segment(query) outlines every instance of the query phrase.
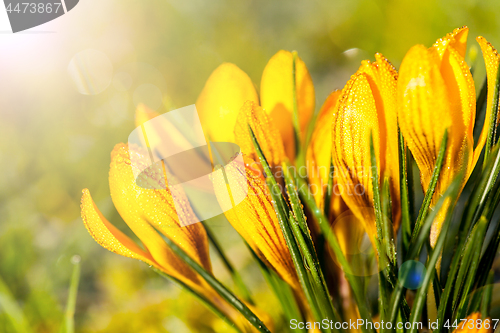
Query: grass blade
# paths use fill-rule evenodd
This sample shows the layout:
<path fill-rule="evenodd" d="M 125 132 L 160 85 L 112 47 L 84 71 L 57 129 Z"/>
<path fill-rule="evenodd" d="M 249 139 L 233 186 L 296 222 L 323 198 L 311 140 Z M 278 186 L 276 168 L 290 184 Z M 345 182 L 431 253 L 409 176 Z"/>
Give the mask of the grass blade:
<path fill-rule="evenodd" d="M 294 222 L 291 223 L 291 228 L 296 240 L 305 259 L 308 265 L 310 274 L 312 275 L 312 282 L 316 290 L 316 294 L 318 298 L 318 302 L 324 314 L 323 318 L 331 320 L 340 321 L 338 314 L 333 305 L 321 267 L 307 224 L 305 215 L 301 207 L 301 203 L 298 195 L 293 177 L 289 171 L 288 165 L 283 163 L 282 167 L 284 172 L 286 187 L 290 202 L 293 214 L 292 215 Z"/>
<path fill-rule="evenodd" d="M 74 265 L 71 279 L 70 284 L 68 298 L 65 313 L 65 320 L 64 318 L 66 333 L 74 333 L 74 318 L 78 289 L 80 277 L 80 263 L 81 259 L 79 255 L 72 256 L 71 263 Z"/>
<path fill-rule="evenodd" d="M 484 212 L 485 207 L 488 211 L 487 214 L 492 214 L 493 210 L 492 208 L 498 204 L 498 189 L 494 199 L 497 198 L 494 205 L 487 205 L 486 201 L 491 194 L 491 190 L 497 187 L 493 185 L 500 168 L 500 144 L 497 144 L 492 151 L 492 155 L 485 165 L 483 172 L 480 179 L 472 192 L 461 222 L 459 235 L 456 247 L 458 249 L 454 255 L 450 266 L 449 271 L 444 290 L 442 294 L 438 311 L 438 319 L 441 323 L 446 318 L 452 317 L 452 306 L 449 302 L 451 294 L 455 289 L 455 284 L 461 286 L 461 280 L 458 279 L 460 266 L 464 264 L 463 260 L 466 248 L 463 244 L 466 242 L 475 223 Z M 486 268 L 481 268 L 480 273 L 490 271 Z M 479 265 L 482 267 L 491 267 L 492 261 L 485 266 Z M 438 327 L 437 333 L 441 332 L 442 327 Z M 484 283 L 484 278 L 480 278 L 480 282 Z"/>
<path fill-rule="evenodd" d="M 175 243 L 167 237 L 163 237 L 164 240 L 174 253 L 179 256 L 182 260 L 194 270 L 225 300 L 237 310 L 260 332 L 270 333 L 269 329 L 265 325 L 247 306 L 245 303 L 240 300 L 210 273 L 206 271 L 203 267 L 194 260 Z"/>
<path fill-rule="evenodd" d="M 181 281 L 171 276 L 166 274 L 159 270 L 153 267 L 153 270 L 164 278 L 170 281 L 189 292 L 193 296 L 197 299 L 216 315 L 229 325 L 233 329 L 238 333 L 242 333 L 240 329 L 236 325 L 235 323 L 216 307 L 208 300 L 203 296 L 199 294 L 187 285 Z"/>
<path fill-rule="evenodd" d="M 423 282 L 418 291 L 413 304 L 412 311 L 410 318 L 410 322 L 413 323 L 420 320 L 425 302 L 426 298 L 426 294 L 430 284 L 436 271 L 436 264 L 438 260 L 441 255 L 442 248 L 443 248 L 446 236 L 451 219 L 451 214 L 449 213 L 453 210 L 448 210 L 447 218 L 446 218 L 440 233 L 436 244 L 434 248 L 427 261 L 427 270 Z M 410 333 L 416 333 L 417 328 L 415 324 L 411 326 Z M 450 206 L 454 206 L 454 204 L 450 204 Z"/>
<path fill-rule="evenodd" d="M 223 250 L 215 236 L 212 232 L 210 228 L 203 222 L 208 237 L 211 243 L 215 249 L 221 259 L 223 264 L 226 268 L 230 274 L 235 285 L 244 300 L 253 305 L 254 303 L 251 297 L 250 292 L 246 286 L 240 274 L 234 268 L 225 254 Z M 224 177 L 226 177 L 224 169 L 220 169 L 223 171 Z"/>
<path fill-rule="evenodd" d="M 353 292 L 356 303 L 361 317 L 364 321 L 364 323 L 372 323 L 367 325 L 362 325 L 361 330 L 364 332 L 376 332 L 372 329 L 367 328 L 368 326 L 373 327 L 372 318 L 365 296 L 365 292 L 361 286 L 356 276 L 354 276 L 350 265 L 341 249 L 337 239 L 330 226 L 328 220 L 321 210 L 320 210 L 310 192 L 304 180 L 298 177 L 298 191 L 304 205 L 306 205 L 318 224 L 321 232 L 327 241 L 338 261 Z"/>
<path fill-rule="evenodd" d="M 292 290 L 290 286 L 285 282 L 257 256 L 250 246 L 245 242 L 254 259 L 255 259 L 260 268 L 265 280 L 269 285 L 276 296 L 282 307 L 285 317 L 289 323 L 293 319 L 300 321 L 303 321 L 303 318 Z M 306 330 L 297 328 L 299 332 L 306 333 Z"/>
<path fill-rule="evenodd" d="M 6 283 L 0 277 L 0 311 L 6 314 L 10 321 L 14 329 L 18 333 L 31 333 L 33 332 L 28 323 L 27 319 L 26 319 L 22 310 L 17 303 L 12 294 Z"/>
<path fill-rule="evenodd" d="M 468 269 L 468 274 L 462 292 L 462 296 L 459 301 L 457 309 L 456 319 L 460 319 L 465 318 L 467 306 L 466 302 L 468 299 L 469 293 L 475 281 L 476 272 L 478 267 L 481 253 L 481 246 L 478 246 L 478 244 L 482 244 L 488 225 L 488 220 L 483 216 L 478 223 L 473 233 L 471 238 L 473 246 L 472 256 Z"/>
<path fill-rule="evenodd" d="M 316 320 L 321 321 L 321 312 L 314 296 L 315 295 L 309 279 L 308 273 L 305 267 L 302 255 L 296 242 L 289 224 L 290 214 L 287 214 L 285 206 L 285 202 L 280 190 L 276 191 L 279 187 L 270 168 L 251 127 L 249 127 L 249 131 L 260 162 L 263 167 L 266 178 L 266 182 L 269 188 L 272 198 L 273 207 L 277 215 L 278 221 L 289 250 L 298 276 L 299 281 Z"/>
<path fill-rule="evenodd" d="M 428 213 L 429 209 L 432 199 L 439 177 L 443 164 L 447 145 L 448 137 L 448 130 L 445 130 L 440 146 L 440 148 L 433 173 L 421 207 L 416 221 L 414 230 L 413 231 L 412 238 L 416 237 L 419 233 L 423 220 Z"/>
<path fill-rule="evenodd" d="M 425 242 L 429 239 L 429 235 L 432 224 L 437 215 L 447 201 L 451 202 L 455 202 L 462 179 L 462 175 L 458 175 L 453 181 L 443 196 L 440 198 L 433 211 L 428 215 L 423 223 L 418 235 L 411 240 L 406 260 L 410 260 L 418 256 Z M 395 321 L 397 317 L 399 307 L 404 291 L 404 287 L 400 280 L 392 294 L 391 303 L 390 321 L 393 323 L 393 328 L 395 325 Z M 451 213 L 452 209 L 451 204 L 448 208 L 447 215 Z M 404 281 L 406 277 L 404 274 L 401 279 Z"/>
<path fill-rule="evenodd" d="M 497 74 L 495 84 L 495 88 L 493 98 L 493 102 L 491 108 L 491 112 L 489 122 L 490 126 L 488 130 L 488 134 L 485 148 L 484 157 L 484 162 L 488 161 L 490 152 L 492 148 L 496 143 L 497 129 L 498 124 L 497 123 L 498 114 L 500 99 L 500 92 L 499 94 L 500 86 L 500 65 L 497 70 Z"/>
<path fill-rule="evenodd" d="M 402 133 L 399 130 L 399 149 L 400 171 L 400 183 L 401 205 L 401 224 L 402 232 L 401 230 L 402 242 L 402 257 L 405 257 L 409 249 L 411 237 L 413 231 L 412 225 L 413 215 L 411 198 L 409 191 L 409 184 L 412 180 L 409 176 L 410 173 L 408 163 L 408 150 L 406 147 Z"/>
<path fill-rule="evenodd" d="M 387 199 L 385 204 L 382 204 L 378 175 L 378 170 L 377 166 L 373 141 L 373 136 L 371 133 L 370 138 L 371 172 L 373 195 L 373 202 L 375 214 L 375 220 L 377 232 L 376 243 L 378 255 L 379 275 L 379 311 L 381 320 L 387 320 L 386 311 L 389 306 L 389 298 L 396 283 L 396 270 L 397 272 L 396 254 L 393 231 L 391 220 L 392 210 L 390 207 L 390 203 L 389 185 L 388 181 L 384 183 L 384 192 Z"/>

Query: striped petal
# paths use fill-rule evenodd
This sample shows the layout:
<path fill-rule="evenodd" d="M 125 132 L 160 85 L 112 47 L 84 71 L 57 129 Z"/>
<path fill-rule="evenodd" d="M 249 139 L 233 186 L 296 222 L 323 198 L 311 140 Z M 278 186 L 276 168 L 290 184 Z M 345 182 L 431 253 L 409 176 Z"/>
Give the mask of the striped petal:
<path fill-rule="evenodd" d="M 98 209 L 93 200 L 88 189 L 84 189 L 82 192 L 81 205 L 81 215 L 85 226 L 96 242 L 106 249 L 117 254 L 127 257 L 140 260 L 148 264 L 157 268 L 160 268 L 159 264 L 154 260 L 149 252 L 143 250 L 138 246 L 127 236 L 107 220 Z"/>
<path fill-rule="evenodd" d="M 364 61 L 361 66 L 358 72 L 362 72 L 367 74 L 378 115 L 380 138 L 380 154 L 378 157 L 380 165 L 380 178 L 385 177 L 389 177 L 391 181 L 391 197 L 393 202 L 394 214 L 393 222 L 396 229 L 399 224 L 399 203 L 400 195 L 399 172 L 399 158 L 398 135 L 397 110 L 396 92 L 398 73 L 391 63 L 381 54 L 377 52 L 375 62 Z"/>
<path fill-rule="evenodd" d="M 372 242 L 376 234 L 373 209 L 373 193 L 371 177 L 370 144 L 370 135 L 373 135 L 374 147 L 380 179 L 387 176 L 390 180 L 392 198 L 393 202 L 399 202 L 399 171 L 397 117 L 395 95 L 397 76 L 395 68 L 381 54 L 377 54 L 375 62 L 364 61 L 356 74 L 352 76 L 344 88 L 334 113 L 332 132 L 333 143 L 332 150 L 332 159 L 336 172 L 343 199 L 359 221 L 361 221 Z M 394 228 L 398 227 L 400 212 L 395 203 L 393 214 Z"/>
<path fill-rule="evenodd" d="M 294 99 L 293 82 L 293 54 L 288 51 L 281 50 L 272 57 L 267 64 L 263 72 L 260 90 L 261 104 L 264 109 L 271 117 L 279 129 L 284 142 L 287 155 L 292 160 L 295 153 L 295 145 L 292 118 L 293 120 L 293 103 Z M 299 120 L 303 136 L 304 135 L 308 124 L 313 114 L 315 105 L 315 95 L 313 83 L 308 70 L 304 62 L 297 56 L 295 77 L 296 81 L 296 92 Z"/>
<path fill-rule="evenodd" d="M 485 121 L 474 154 L 474 163 L 477 161 L 486 142 L 489 128 L 490 126 L 490 120 L 494 101 L 495 89 L 497 82 L 497 74 L 500 61 L 500 56 L 496 49 L 483 37 L 479 36 L 476 40 L 480 45 L 485 63 L 487 76 L 487 101 Z M 500 108 L 496 111 L 500 113 Z"/>
<path fill-rule="evenodd" d="M 425 191 L 427 189 L 436 161 L 444 131 L 452 126 L 453 121 L 447 89 L 439 67 L 440 62 L 437 52 L 418 44 L 410 49 L 403 60 L 399 72 L 397 97 L 399 108 L 398 115 L 399 125 L 406 142 L 414 157 L 421 172 L 421 180 Z"/>
<path fill-rule="evenodd" d="M 271 197 L 265 182 L 260 173 L 254 171 L 250 166 L 255 163 L 251 158 L 245 157 L 245 165 L 240 165 L 236 163 L 230 163 L 224 168 L 230 186 L 226 183 L 221 169 L 217 170 L 212 175 L 216 195 L 220 204 L 224 209 L 226 217 L 231 224 L 261 259 L 272 268 L 288 283 L 295 289 L 300 288 L 289 251 L 279 225 L 278 220 L 271 201 Z M 226 194 L 229 186 L 232 197 L 240 197 L 246 194 L 246 198 L 239 204 L 234 206 L 231 199 Z"/>
<path fill-rule="evenodd" d="M 445 130 L 449 133 L 445 159 L 433 200 L 434 203 L 444 192 L 457 174 L 465 167 L 467 178 L 472 171 L 475 163 L 473 152 L 473 131 L 475 116 L 475 89 L 471 74 L 463 57 L 467 34 L 467 28 L 462 28 L 437 41 L 434 46 L 428 49 L 420 45 L 413 47 L 407 54 L 402 62 L 398 83 L 397 100 L 400 107 L 398 115 L 400 128 L 421 172 L 421 180 L 424 191 L 427 190 L 438 155 L 441 141 Z M 444 218 L 437 218 L 434 222 L 431 233 L 431 245 L 434 245 L 440 232 Z"/>
<path fill-rule="evenodd" d="M 249 126 L 254 133 L 259 144 L 269 165 L 274 168 L 281 165 L 285 158 L 283 143 L 278 130 L 267 114 L 255 102 L 247 101 L 243 106 L 239 112 L 234 131 L 236 142 L 240 147 L 243 153 L 255 160 L 258 160 L 249 130 Z"/>
<path fill-rule="evenodd" d="M 366 216 L 365 211 L 372 212 L 372 210 L 366 210 L 365 207 L 372 207 L 373 193 L 371 182 L 370 144 L 370 133 L 373 133 L 374 145 L 376 156 L 380 156 L 380 136 L 378 114 L 375 101 L 369 80 L 369 76 L 362 72 L 353 75 L 344 88 L 334 112 L 332 130 L 332 161 L 335 168 L 342 197 L 347 205 L 364 225 L 368 233 L 374 236 L 374 218 L 373 214 Z M 380 165 L 380 157 L 376 161 Z"/>
<path fill-rule="evenodd" d="M 233 130 L 239 110 L 247 100 L 253 101 L 258 103 L 258 97 L 254 86 L 248 75 L 235 65 L 230 63 L 223 63 L 211 74 L 198 98 L 196 105 L 204 131 L 207 133 L 212 141 L 230 142 L 234 142 Z"/>
<path fill-rule="evenodd" d="M 131 165 L 130 154 L 134 154 L 134 162 L 149 165 L 149 160 L 147 153 L 142 151 L 137 147 L 133 147 L 129 150 L 128 144 L 117 144 L 111 155 L 111 162 L 109 178 L 111 194 L 114 205 L 126 223 L 148 249 L 155 260 L 164 267 L 172 267 L 180 273 L 194 279 L 193 272 L 187 271 L 185 264 L 168 250 L 161 236 L 157 231 L 177 243 L 182 249 L 207 270 L 211 271 L 210 259 L 208 253 L 208 243 L 206 233 L 203 227 L 200 223 L 189 224 L 184 222 L 195 218 L 194 214 L 184 193 L 179 192 L 171 193 L 168 187 L 155 186 L 159 189 L 147 189 L 137 185 L 134 178 L 133 167 L 139 167 L 143 169 L 140 165 Z M 154 165 L 144 171 L 141 176 L 145 181 L 158 183 L 165 182 L 166 176 L 161 166 Z M 178 205 L 174 204 L 173 197 L 174 197 Z"/>

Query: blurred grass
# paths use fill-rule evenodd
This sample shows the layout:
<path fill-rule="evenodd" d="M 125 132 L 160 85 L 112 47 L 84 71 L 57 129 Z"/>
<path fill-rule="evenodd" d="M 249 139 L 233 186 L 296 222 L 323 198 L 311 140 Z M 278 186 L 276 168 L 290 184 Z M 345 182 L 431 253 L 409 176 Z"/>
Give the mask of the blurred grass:
<path fill-rule="evenodd" d="M 398 66 L 407 50 L 417 42 L 429 46 L 438 38 L 460 26 L 468 25 L 470 29 L 469 45 L 474 45 L 474 37 L 481 34 L 500 48 L 500 5 L 495 1 L 466 0 L 459 3 L 452 1 L 372 1 L 364 0 L 342 1 L 218 1 L 152 0 L 148 1 L 112 0 L 105 3 L 94 0 L 84 0 L 67 15 L 40 29 L 57 31 L 51 34 L 2 36 L 0 100 L 0 273 L 11 296 L 11 306 L 19 308 L 33 332 L 56 332 L 62 323 L 72 269 L 70 259 L 75 254 L 81 255 L 81 279 L 76 306 L 75 332 L 223 332 L 226 326 L 185 293 L 166 283 L 145 265 L 113 254 L 99 247 L 87 233 L 79 217 L 79 202 L 82 188 L 88 187 L 105 215 L 114 223 L 120 225 L 120 219 L 110 200 L 107 179 L 110 151 L 116 143 L 125 141 L 134 127 L 134 90 L 139 84 L 154 81 L 162 90 L 164 102 L 160 112 L 194 103 L 206 79 L 214 68 L 224 61 L 235 63 L 250 75 L 257 87 L 266 61 L 280 49 L 297 50 L 308 66 L 316 88 L 318 108 L 331 90 L 341 88 L 363 59 L 373 59 L 374 52 L 381 52 Z M 103 51 L 113 64 L 115 74 L 134 67 L 143 70 L 132 74 L 133 84 L 129 89 L 122 89 L 116 81 L 100 94 L 88 96 L 78 93 L 65 68 L 75 53 L 88 48 Z M 253 284 L 258 304 L 269 297 L 261 277 L 237 235 L 223 222 L 215 219 L 212 224 L 227 248 L 245 281 Z M 4 303 L 0 303 L 0 332 L 16 332 Z M 215 273 L 231 286 L 231 281 L 220 262 L 214 261 Z M 484 79 L 483 61 L 478 60 L 476 83 Z M 272 299 L 264 305 L 271 313 L 277 303 Z"/>

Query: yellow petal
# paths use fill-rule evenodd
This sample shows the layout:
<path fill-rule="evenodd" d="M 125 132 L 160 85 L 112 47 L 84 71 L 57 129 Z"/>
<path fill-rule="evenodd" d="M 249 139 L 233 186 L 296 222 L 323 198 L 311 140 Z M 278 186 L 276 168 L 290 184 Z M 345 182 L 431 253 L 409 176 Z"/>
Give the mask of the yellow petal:
<path fill-rule="evenodd" d="M 234 142 L 233 130 L 239 110 L 247 100 L 253 101 L 258 103 L 258 97 L 254 86 L 248 75 L 235 65 L 230 63 L 223 63 L 211 74 L 198 98 L 196 105 L 204 131 L 209 135 L 212 141 L 230 142 Z"/>
<path fill-rule="evenodd" d="M 117 254 L 127 257 L 140 260 L 154 267 L 160 268 L 157 262 L 152 258 L 150 254 L 139 247 L 127 236 L 113 225 L 104 217 L 95 204 L 88 189 L 84 189 L 83 191 L 81 202 L 81 215 L 85 226 L 95 241 L 108 250 Z"/>
<path fill-rule="evenodd" d="M 432 49 L 428 49 L 420 44 L 411 48 L 404 58 L 399 71 L 397 97 L 399 108 L 398 113 L 399 125 L 406 142 L 414 157 L 421 172 L 422 186 L 427 189 L 436 161 L 444 131 L 452 126 L 453 122 L 447 90 L 439 68 L 440 60 L 437 53 Z"/>
<path fill-rule="evenodd" d="M 452 332 L 457 333 L 492 333 L 495 326 L 494 322 L 492 322 L 491 318 L 487 317 L 483 319 L 480 312 L 476 312 L 471 314 L 464 320 L 459 323 L 457 328 Z M 478 320 L 481 320 L 481 325 L 478 325 Z M 489 328 L 485 328 L 485 326 L 489 326 Z"/>
<path fill-rule="evenodd" d="M 449 33 L 444 37 L 437 40 L 433 46 L 436 50 L 439 56 L 442 57 L 444 53 L 449 46 L 455 49 L 462 58 L 464 58 L 466 53 L 466 48 L 468 33 L 468 26 L 463 26 L 465 27 L 458 28 Z"/>
<path fill-rule="evenodd" d="M 454 48 L 448 48 L 444 54 L 441 64 L 440 70 L 446 85 L 450 102 L 451 111 L 457 121 L 452 125 L 458 130 L 455 132 L 471 137 L 474 125 L 476 100 L 474 82 L 468 66 L 462 56 Z"/>
<path fill-rule="evenodd" d="M 288 51 L 281 50 L 272 57 L 267 64 L 263 72 L 260 90 L 261 104 L 264 109 L 271 117 L 279 129 L 284 142 L 287 155 L 292 160 L 295 154 L 293 124 L 293 54 Z M 305 64 L 298 56 L 296 62 L 296 92 L 299 118 L 302 134 L 304 136 L 308 124 L 313 114 L 315 105 L 315 94 L 312 80 Z"/>
<path fill-rule="evenodd" d="M 127 144 L 117 144 L 112 152 L 109 178 L 111 194 L 115 207 L 129 227 L 139 238 L 148 249 L 154 259 L 164 267 L 171 266 L 184 273 L 186 265 L 168 251 L 166 245 L 157 230 L 180 246 L 189 255 L 207 270 L 211 271 L 210 259 L 208 253 L 208 243 L 206 233 L 201 223 L 190 224 L 185 222 L 190 220 L 197 221 L 184 193 L 178 191 L 172 194 L 168 188 L 157 185 L 158 189 L 146 189 L 136 184 L 132 167 L 138 167 L 144 169 L 142 164 L 149 166 L 149 160 L 147 152 L 142 151 L 137 147 L 131 147 L 130 152 Z M 159 184 L 166 182 L 166 177 L 161 165 L 154 165 L 144 171 L 141 177 L 147 181 Z M 134 154 L 133 160 L 138 165 L 131 166 L 130 154 Z M 178 209 L 177 211 L 172 196 L 176 199 Z M 192 271 L 186 271 L 186 275 Z"/>
<path fill-rule="evenodd" d="M 465 167 L 469 176 L 473 168 L 473 156 L 472 152 L 473 142 L 472 132 L 475 115 L 475 90 L 469 70 L 462 57 L 454 47 L 445 47 L 441 59 L 435 47 L 428 49 L 418 44 L 407 53 L 400 68 L 397 97 L 400 107 L 398 115 L 400 128 L 408 146 L 414 156 L 421 173 L 421 180 L 424 191 L 427 190 L 437 158 L 444 130 L 448 128 L 448 140 L 445 157 L 433 201 L 434 203 L 442 195 L 454 178 Z M 434 246 L 444 221 L 444 214 L 434 221 L 432 228 L 430 243 Z"/>
<path fill-rule="evenodd" d="M 440 68 L 447 90 L 450 103 L 450 109 L 452 116 L 453 123 L 450 131 L 452 150 L 457 156 L 448 156 L 453 173 L 450 176 L 449 182 L 457 174 L 463 165 L 467 168 L 466 176 L 468 177 L 472 171 L 474 166 L 473 145 L 473 133 L 476 111 L 476 96 L 474 82 L 468 66 L 462 56 L 453 48 L 449 47 L 444 53 Z"/>
<path fill-rule="evenodd" d="M 319 113 L 307 152 L 306 156 L 308 172 L 308 179 L 317 204 L 321 210 L 324 206 L 324 197 L 326 188 L 328 184 L 329 178 L 331 158 L 332 141 L 331 137 L 334 108 L 342 91 L 338 90 L 333 92 L 328 96 Z M 337 195 L 332 195 L 332 200 L 341 200 L 341 197 Z M 340 206 L 335 203 L 334 206 Z"/>
<path fill-rule="evenodd" d="M 366 73 L 368 80 L 376 106 L 378 117 L 380 136 L 380 154 L 378 157 L 380 165 L 380 180 L 384 177 L 390 177 L 391 197 L 393 202 L 394 214 L 393 222 L 396 229 L 399 224 L 399 200 L 400 196 L 399 169 L 398 125 L 397 118 L 396 90 L 398 74 L 396 70 L 390 62 L 381 54 L 377 52 L 375 62 L 364 61 L 358 72 Z"/>
<path fill-rule="evenodd" d="M 233 163 L 228 164 L 225 169 L 229 185 L 226 184 L 222 170 L 216 170 L 213 174 L 213 181 L 216 195 L 221 207 L 233 208 L 229 210 L 225 208 L 225 216 L 238 233 L 242 236 L 259 257 L 263 261 L 271 267 L 288 283 L 295 289 L 300 288 L 290 254 L 278 222 L 271 200 L 270 194 L 263 178 L 250 167 L 255 162 L 246 156 L 244 165 Z M 241 203 L 235 206 L 232 204 L 233 200 L 226 195 L 229 187 L 232 197 L 246 197 Z"/>
<path fill-rule="evenodd" d="M 249 156 L 254 160 L 258 160 L 250 133 L 248 127 L 251 127 L 269 165 L 273 168 L 280 166 L 285 157 L 282 139 L 278 130 L 273 122 L 269 118 L 269 117 L 256 102 L 247 101 L 240 110 L 234 129 L 234 133 L 236 142 L 240 147 L 243 153 Z"/>
<path fill-rule="evenodd" d="M 336 171 L 338 184 L 342 197 L 347 205 L 358 218 L 365 223 L 365 228 L 370 236 L 374 238 L 374 222 L 373 215 L 366 216 L 366 207 L 372 207 L 373 193 L 371 182 L 370 144 L 370 133 L 373 133 L 374 145 L 376 156 L 380 156 L 380 134 L 377 107 L 369 81 L 369 76 L 362 72 L 353 75 L 344 88 L 334 113 L 332 129 L 332 161 Z M 377 163 L 380 164 L 381 159 L 377 158 Z"/>
<path fill-rule="evenodd" d="M 494 99 L 494 94 L 497 78 L 497 73 L 500 60 L 500 56 L 495 48 L 483 37 L 479 36 L 476 40 L 480 45 L 485 63 L 487 76 L 487 101 L 485 121 L 474 153 L 474 163 L 476 162 L 486 142 L 488 132 L 490 125 L 490 121 Z M 500 109 L 496 112 L 500 112 Z"/>

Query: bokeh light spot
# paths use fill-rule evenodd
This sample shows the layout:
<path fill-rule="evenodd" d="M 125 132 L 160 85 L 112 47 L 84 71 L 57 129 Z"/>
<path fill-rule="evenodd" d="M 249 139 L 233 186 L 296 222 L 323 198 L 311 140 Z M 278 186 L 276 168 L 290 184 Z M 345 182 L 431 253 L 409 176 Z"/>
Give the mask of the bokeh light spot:
<path fill-rule="evenodd" d="M 420 288 L 423 282 L 424 277 L 426 272 L 426 268 L 425 265 L 418 261 L 410 260 L 403 263 L 400 268 L 398 276 L 400 284 L 401 282 L 405 288 L 414 290 Z"/>

